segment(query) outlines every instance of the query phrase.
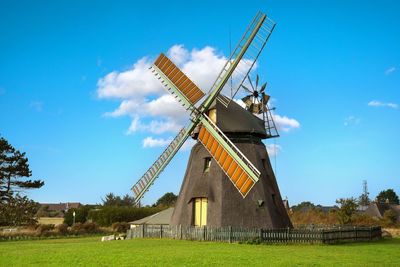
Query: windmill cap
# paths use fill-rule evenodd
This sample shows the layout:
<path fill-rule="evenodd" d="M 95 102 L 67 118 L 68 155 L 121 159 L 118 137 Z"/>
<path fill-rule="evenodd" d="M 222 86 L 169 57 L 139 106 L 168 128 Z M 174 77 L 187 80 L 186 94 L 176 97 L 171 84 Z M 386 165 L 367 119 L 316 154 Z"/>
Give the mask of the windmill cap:
<path fill-rule="evenodd" d="M 243 108 L 239 104 L 234 101 L 231 101 L 227 108 L 217 99 L 210 107 L 210 109 L 217 109 L 217 118 L 216 123 L 219 128 L 225 133 L 240 134 L 251 134 L 259 137 L 263 139 L 267 138 L 266 131 L 264 125 L 264 121 Z"/>

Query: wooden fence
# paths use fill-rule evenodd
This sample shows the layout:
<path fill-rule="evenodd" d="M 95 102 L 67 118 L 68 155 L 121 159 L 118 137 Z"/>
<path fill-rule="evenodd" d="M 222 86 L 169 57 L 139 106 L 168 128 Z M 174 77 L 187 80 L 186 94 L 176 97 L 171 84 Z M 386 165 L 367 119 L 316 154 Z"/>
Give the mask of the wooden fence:
<path fill-rule="evenodd" d="M 162 238 L 207 241 L 236 242 L 244 242 L 248 240 L 254 240 L 258 239 L 259 242 L 272 243 L 329 243 L 343 241 L 356 241 L 377 239 L 381 238 L 381 226 L 371 227 L 359 227 L 353 226 L 324 228 L 324 229 L 271 229 L 247 229 L 227 227 L 218 227 L 206 226 L 202 227 L 188 226 L 145 225 L 141 225 L 127 231 L 127 238 Z"/>

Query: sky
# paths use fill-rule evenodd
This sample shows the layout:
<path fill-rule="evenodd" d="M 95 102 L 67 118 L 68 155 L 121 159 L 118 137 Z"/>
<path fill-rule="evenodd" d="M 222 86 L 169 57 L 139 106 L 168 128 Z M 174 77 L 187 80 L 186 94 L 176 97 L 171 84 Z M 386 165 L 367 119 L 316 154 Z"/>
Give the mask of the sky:
<path fill-rule="evenodd" d="M 381 191 L 392 187 L 400 195 L 400 162 L 398 154 L 400 147 L 400 33 L 400 1 L 254 1 L 235 1 L 0 1 L 0 134 L 19 150 L 26 152 L 34 179 L 42 179 L 46 184 L 40 189 L 26 192 L 29 197 L 39 202 L 78 202 L 95 205 L 109 192 L 119 195 L 131 194 L 130 189 L 162 152 L 167 144 L 188 121 L 189 116 L 162 87 L 147 68 L 161 52 L 166 53 L 206 93 L 230 53 L 229 39 L 235 46 L 258 11 L 265 13 L 277 24 L 251 75 L 259 74 L 261 82 L 268 82 L 267 91 L 271 95 L 280 137 L 265 141 L 282 195 L 292 204 L 308 201 L 324 205 L 334 205 L 336 199 L 359 196 L 362 192 L 362 181 L 366 179 L 372 200 Z M 151 204 L 168 191 L 178 195 L 193 141 L 189 141 L 178 153 L 144 197 L 142 204 Z"/>

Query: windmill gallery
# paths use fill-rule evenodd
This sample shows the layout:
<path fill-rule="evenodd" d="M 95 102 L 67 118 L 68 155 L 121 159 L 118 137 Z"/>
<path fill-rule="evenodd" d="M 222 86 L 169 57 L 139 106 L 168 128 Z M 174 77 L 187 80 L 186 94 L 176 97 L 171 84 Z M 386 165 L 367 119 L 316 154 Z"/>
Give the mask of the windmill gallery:
<path fill-rule="evenodd" d="M 275 26 L 274 22 L 259 11 L 222 69 L 210 90 L 206 93 L 199 88 L 168 58 L 163 53 L 159 56 L 150 69 L 166 89 L 176 98 L 177 102 L 192 113 L 188 126 L 182 129 L 156 161 L 132 188 L 137 204 L 187 139 L 192 138 L 198 141 L 192 148 L 186 171 L 173 214 L 169 225 L 196 226 L 226 226 L 246 228 L 286 228 L 292 226 L 284 206 L 266 148 L 261 140 L 278 136 L 268 103 L 269 96 L 264 93 L 266 83 L 258 90 L 258 76 L 254 87 L 249 74 Z M 242 98 L 247 108 L 242 107 L 233 100 L 243 94 L 243 91 L 250 94 Z"/>

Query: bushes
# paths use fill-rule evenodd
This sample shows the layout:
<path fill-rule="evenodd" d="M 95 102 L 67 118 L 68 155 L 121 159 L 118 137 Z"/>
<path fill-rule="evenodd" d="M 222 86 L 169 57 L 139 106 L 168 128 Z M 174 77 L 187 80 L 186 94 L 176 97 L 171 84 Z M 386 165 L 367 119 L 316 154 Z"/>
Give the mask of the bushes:
<path fill-rule="evenodd" d="M 293 224 L 336 224 L 337 222 L 337 218 L 335 212 L 325 213 L 321 211 L 311 209 L 309 210 L 303 212 L 299 211 L 292 213 L 290 217 L 290 218 Z"/>
<path fill-rule="evenodd" d="M 62 235 L 64 235 L 68 234 L 68 225 L 64 223 L 64 224 L 57 225 L 57 227 L 56 228 L 58 233 Z"/>
<path fill-rule="evenodd" d="M 113 223 L 111 227 L 114 232 L 123 232 L 127 231 L 130 227 L 129 223 L 125 222 L 116 222 L 114 223 Z"/>
<path fill-rule="evenodd" d="M 95 208 L 95 206 L 91 205 L 84 205 L 77 208 L 72 208 L 68 210 L 64 217 L 64 223 L 65 223 L 70 226 L 73 224 L 73 212 L 75 212 L 75 223 L 85 223 L 87 220 L 88 214 L 91 209 Z"/>
<path fill-rule="evenodd" d="M 97 224 L 93 223 L 85 222 L 87 223 L 76 223 L 71 226 L 71 233 L 76 234 L 93 234 L 98 232 L 99 230 L 99 228 Z"/>
<path fill-rule="evenodd" d="M 397 215 L 396 214 L 393 210 L 389 209 L 390 210 L 386 210 L 384 213 L 383 219 L 389 224 L 394 224 L 396 223 L 396 219 Z"/>
<path fill-rule="evenodd" d="M 39 236 L 48 236 L 50 235 L 50 231 L 53 230 L 54 230 L 55 226 L 54 224 L 42 224 L 38 225 L 38 226 L 36 230 L 36 235 Z"/>
<path fill-rule="evenodd" d="M 134 207 L 124 207 L 114 206 L 112 207 L 104 207 L 100 209 L 93 209 L 89 211 L 88 218 L 89 219 L 101 226 L 110 226 L 116 222 L 127 222 L 136 220 L 152 215 L 164 209 L 160 207 L 144 207 L 140 208 Z"/>

